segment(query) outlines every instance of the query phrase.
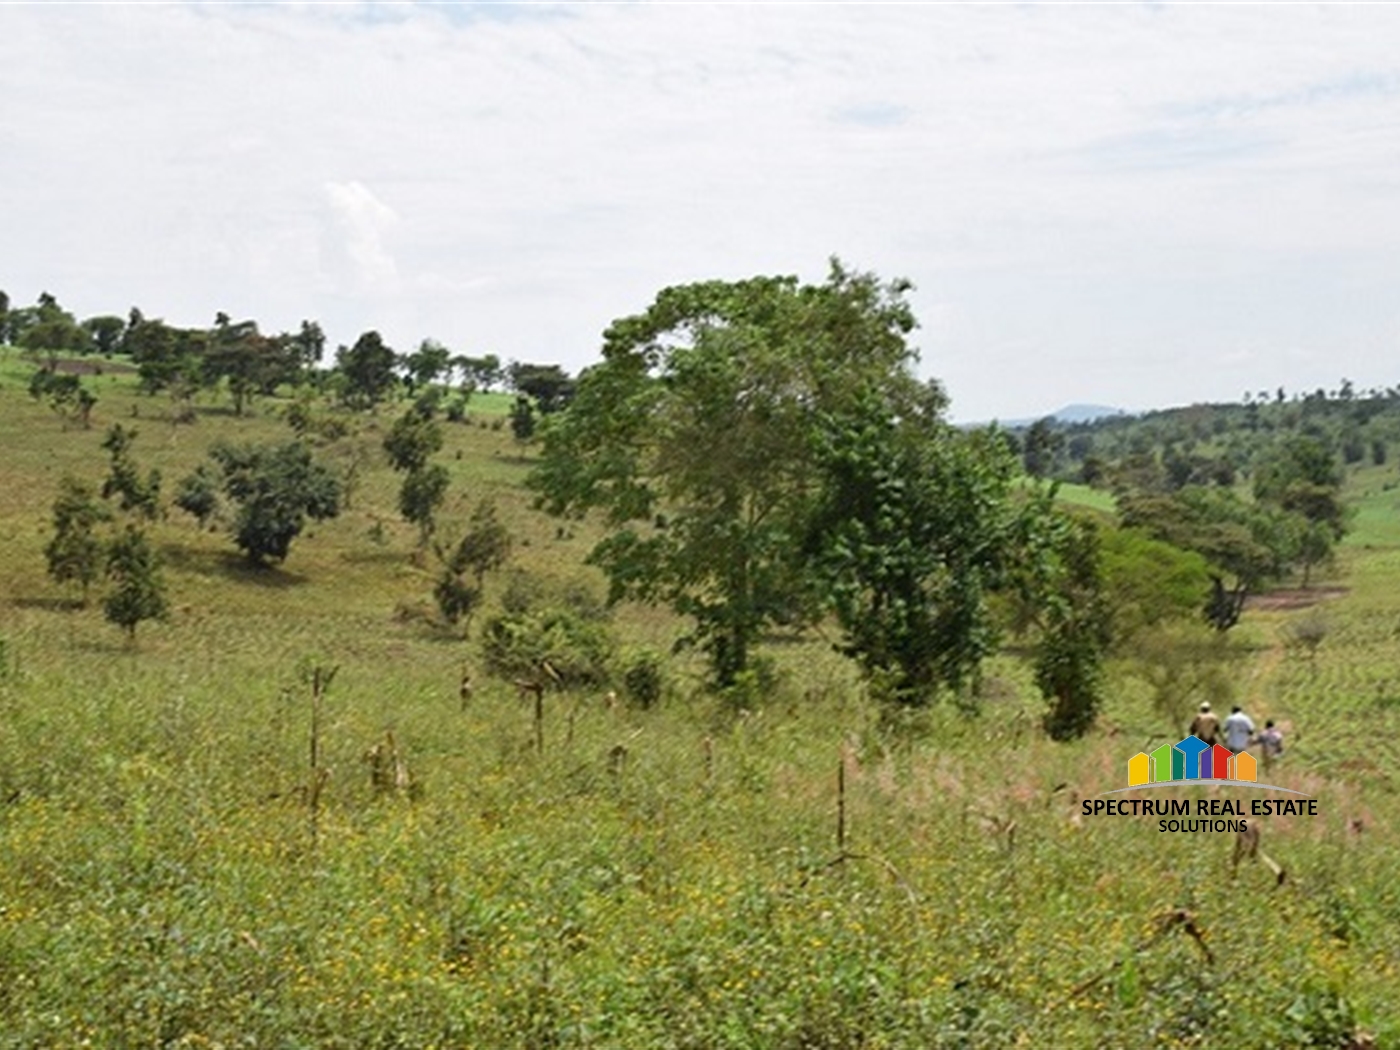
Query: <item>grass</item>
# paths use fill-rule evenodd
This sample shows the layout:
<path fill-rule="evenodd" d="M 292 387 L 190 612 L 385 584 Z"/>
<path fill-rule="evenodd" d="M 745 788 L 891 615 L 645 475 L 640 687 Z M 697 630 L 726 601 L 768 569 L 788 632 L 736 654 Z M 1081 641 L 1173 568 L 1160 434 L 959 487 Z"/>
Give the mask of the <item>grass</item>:
<path fill-rule="evenodd" d="M 1399 547 L 1378 524 L 1370 541 L 1345 547 L 1337 571 L 1350 592 L 1313 610 L 1249 614 L 1238 632 L 1238 693 L 1253 714 L 1288 725 L 1288 754 L 1270 778 L 1318 796 L 1320 817 L 1263 819 L 1265 847 L 1291 874 L 1280 890 L 1258 864 L 1230 877 L 1228 836 L 1170 835 L 1131 819 L 1082 816 L 1077 802 L 1124 783 L 1127 759 L 1147 741 L 1181 731 L 1150 710 L 1134 678 L 1114 668 L 1100 731 L 1070 746 L 1044 740 L 1026 666 L 1009 653 L 987 667 L 982 714 L 883 711 L 869 703 L 849 667 L 820 639 L 772 646 L 780 685 L 737 706 L 698 691 L 693 664 L 671 661 L 665 701 L 649 711 L 607 706 L 602 692 L 547 695 L 544 753 L 535 751 L 531 704 L 480 672 L 474 647 L 394 610 L 430 600 L 431 575 L 411 563 L 413 533 L 393 512 L 396 479 L 377 457 L 366 460 L 352 510 L 299 539 L 280 570 L 247 570 L 223 533 L 200 532 L 179 514 L 155 525 L 176 610 L 167 624 L 143 625 L 135 651 L 94 610 L 68 610 L 42 568 L 49 504 L 63 470 L 100 480 L 104 426 L 135 421 L 137 461 L 174 482 L 216 437 L 272 439 L 288 433 L 272 400 L 241 421 L 202 406 L 198 423 L 177 428 L 119 378 L 101 391 L 94 429 L 70 430 L 24 394 L 24 377 L 0 370 L 0 640 L 0 1010 L 8 1043 L 23 1046 L 1048 1046 L 1337 1045 L 1361 1028 L 1385 1047 L 1400 1038 L 1392 1003 L 1400 977 L 1400 890 L 1395 889 L 1395 740 L 1400 729 Z M 529 453 L 489 426 L 450 426 L 442 459 L 454 476 L 447 529 L 479 498 L 495 498 L 516 539 L 515 565 L 537 575 L 601 586 L 580 564 L 594 533 L 537 516 L 520 487 Z M 410 797 L 375 797 L 362 754 L 391 730 L 420 788 Z M 314 820 L 309 805 L 312 666 L 338 667 L 317 729 L 320 765 L 330 770 Z M 613 624 L 625 641 L 668 649 L 680 626 L 656 610 L 624 609 Z M 1311 659 L 1287 643 L 1291 624 L 1324 615 L 1327 632 Z M 321 455 L 374 449 L 391 409 Z M 1180 908 L 1193 914 L 1211 955 L 1168 916 Z M 456 691 L 464 662 L 478 685 L 465 711 Z M 838 784 L 842 782 L 847 856 L 837 847 Z"/>

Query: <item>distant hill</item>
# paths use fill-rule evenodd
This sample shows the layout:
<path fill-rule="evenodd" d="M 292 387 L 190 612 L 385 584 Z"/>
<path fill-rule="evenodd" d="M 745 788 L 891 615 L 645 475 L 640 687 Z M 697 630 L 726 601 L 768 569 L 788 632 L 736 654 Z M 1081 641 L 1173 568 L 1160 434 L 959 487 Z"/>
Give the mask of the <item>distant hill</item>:
<path fill-rule="evenodd" d="M 1089 422 L 1103 418 L 1129 414 L 1124 409 L 1107 406 L 1087 404 L 1071 404 L 1045 415 L 1065 424 Z M 1028 427 L 1045 416 L 1037 416 L 1019 419 L 997 420 L 1000 426 L 1007 429 L 1018 429 Z"/>
<path fill-rule="evenodd" d="M 1129 414 L 1124 410 L 1120 408 L 1099 405 L 1081 404 L 1072 404 L 1064 407 L 1051 414 L 1058 422 L 1071 423 L 1090 422 L 1101 418 Z"/>

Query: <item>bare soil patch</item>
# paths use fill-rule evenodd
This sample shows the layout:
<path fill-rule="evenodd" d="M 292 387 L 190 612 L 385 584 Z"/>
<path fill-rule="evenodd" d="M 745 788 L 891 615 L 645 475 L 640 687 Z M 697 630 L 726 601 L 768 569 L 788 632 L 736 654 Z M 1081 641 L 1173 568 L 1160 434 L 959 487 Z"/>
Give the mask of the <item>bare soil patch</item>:
<path fill-rule="evenodd" d="M 1246 609 L 1261 611 L 1288 611 L 1307 608 L 1325 601 L 1332 600 L 1343 596 L 1349 592 L 1349 588 L 1338 586 L 1319 586 L 1307 588 L 1283 589 L 1247 596 Z"/>

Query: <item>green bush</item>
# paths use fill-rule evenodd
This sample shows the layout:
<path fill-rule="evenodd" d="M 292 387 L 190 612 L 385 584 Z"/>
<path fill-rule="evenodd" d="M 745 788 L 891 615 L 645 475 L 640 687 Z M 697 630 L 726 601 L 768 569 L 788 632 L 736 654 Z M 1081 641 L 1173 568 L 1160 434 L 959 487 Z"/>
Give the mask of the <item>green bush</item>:
<path fill-rule="evenodd" d="M 611 632 L 605 624 L 586 619 L 571 609 L 549 606 L 521 612 L 505 612 L 488 620 L 484 627 L 482 643 L 487 667 L 493 673 L 508 677 L 533 677 L 543 673 L 564 688 L 599 686 L 608 680 L 607 669 L 613 658 L 615 644 Z"/>
<path fill-rule="evenodd" d="M 624 656 L 620 675 L 624 690 L 629 700 L 644 709 L 654 706 L 662 697 L 665 685 L 663 660 L 660 654 L 651 648 L 636 648 Z"/>

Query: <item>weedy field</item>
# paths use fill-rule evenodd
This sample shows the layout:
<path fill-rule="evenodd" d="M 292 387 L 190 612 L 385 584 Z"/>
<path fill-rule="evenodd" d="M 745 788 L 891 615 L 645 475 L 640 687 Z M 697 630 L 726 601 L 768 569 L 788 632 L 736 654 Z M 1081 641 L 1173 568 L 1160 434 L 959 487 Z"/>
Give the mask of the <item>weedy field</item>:
<path fill-rule="evenodd" d="M 1358 526 L 1319 595 L 1250 611 L 1235 632 L 1237 696 L 1257 721 L 1273 717 L 1288 728 L 1287 752 L 1267 779 L 1317 797 L 1319 816 L 1251 818 L 1287 880 L 1250 861 L 1232 870 L 1233 836 L 1159 833 L 1155 821 L 1082 815 L 1079 801 L 1125 784 L 1129 756 L 1183 732 L 1152 710 L 1141 683 L 1118 668 L 1098 730 L 1072 745 L 1046 741 L 1028 671 L 1011 651 L 986 669 L 977 712 L 881 710 L 823 637 L 771 641 L 772 675 L 721 701 L 700 690 L 698 665 L 667 662 L 663 698 L 650 709 L 608 699 L 606 689 L 545 693 L 542 703 L 483 672 L 476 643 L 430 622 L 432 570 L 413 561 L 414 531 L 399 520 L 380 445 L 389 412 L 320 451 L 357 479 L 350 510 L 299 538 L 282 568 L 250 570 L 227 538 L 175 512 L 151 527 L 171 592 L 169 621 L 141 625 L 135 643 L 46 577 L 43 550 L 60 475 L 103 477 L 102 433 L 113 421 L 138 428 L 135 456 L 173 485 L 216 440 L 285 437 L 284 402 L 257 401 L 248 419 L 202 404 L 195 424 L 175 425 L 163 400 L 136 396 L 129 375 L 97 375 L 93 428 L 73 429 L 25 394 L 26 367 L 11 355 L 0 367 L 0 1044 L 17 1046 L 616 1047 L 1390 1046 L 1400 1041 L 1400 926 L 1395 787 L 1400 710 L 1400 535 L 1394 468 L 1368 468 L 1351 480 Z M 602 582 L 580 565 L 592 535 L 536 514 L 520 485 L 530 457 L 491 411 L 449 428 L 442 459 L 453 476 L 443 529 L 490 497 L 516 538 L 511 571 L 601 594 Z M 668 647 L 679 625 L 654 610 L 621 609 L 612 623 L 624 646 Z"/>

